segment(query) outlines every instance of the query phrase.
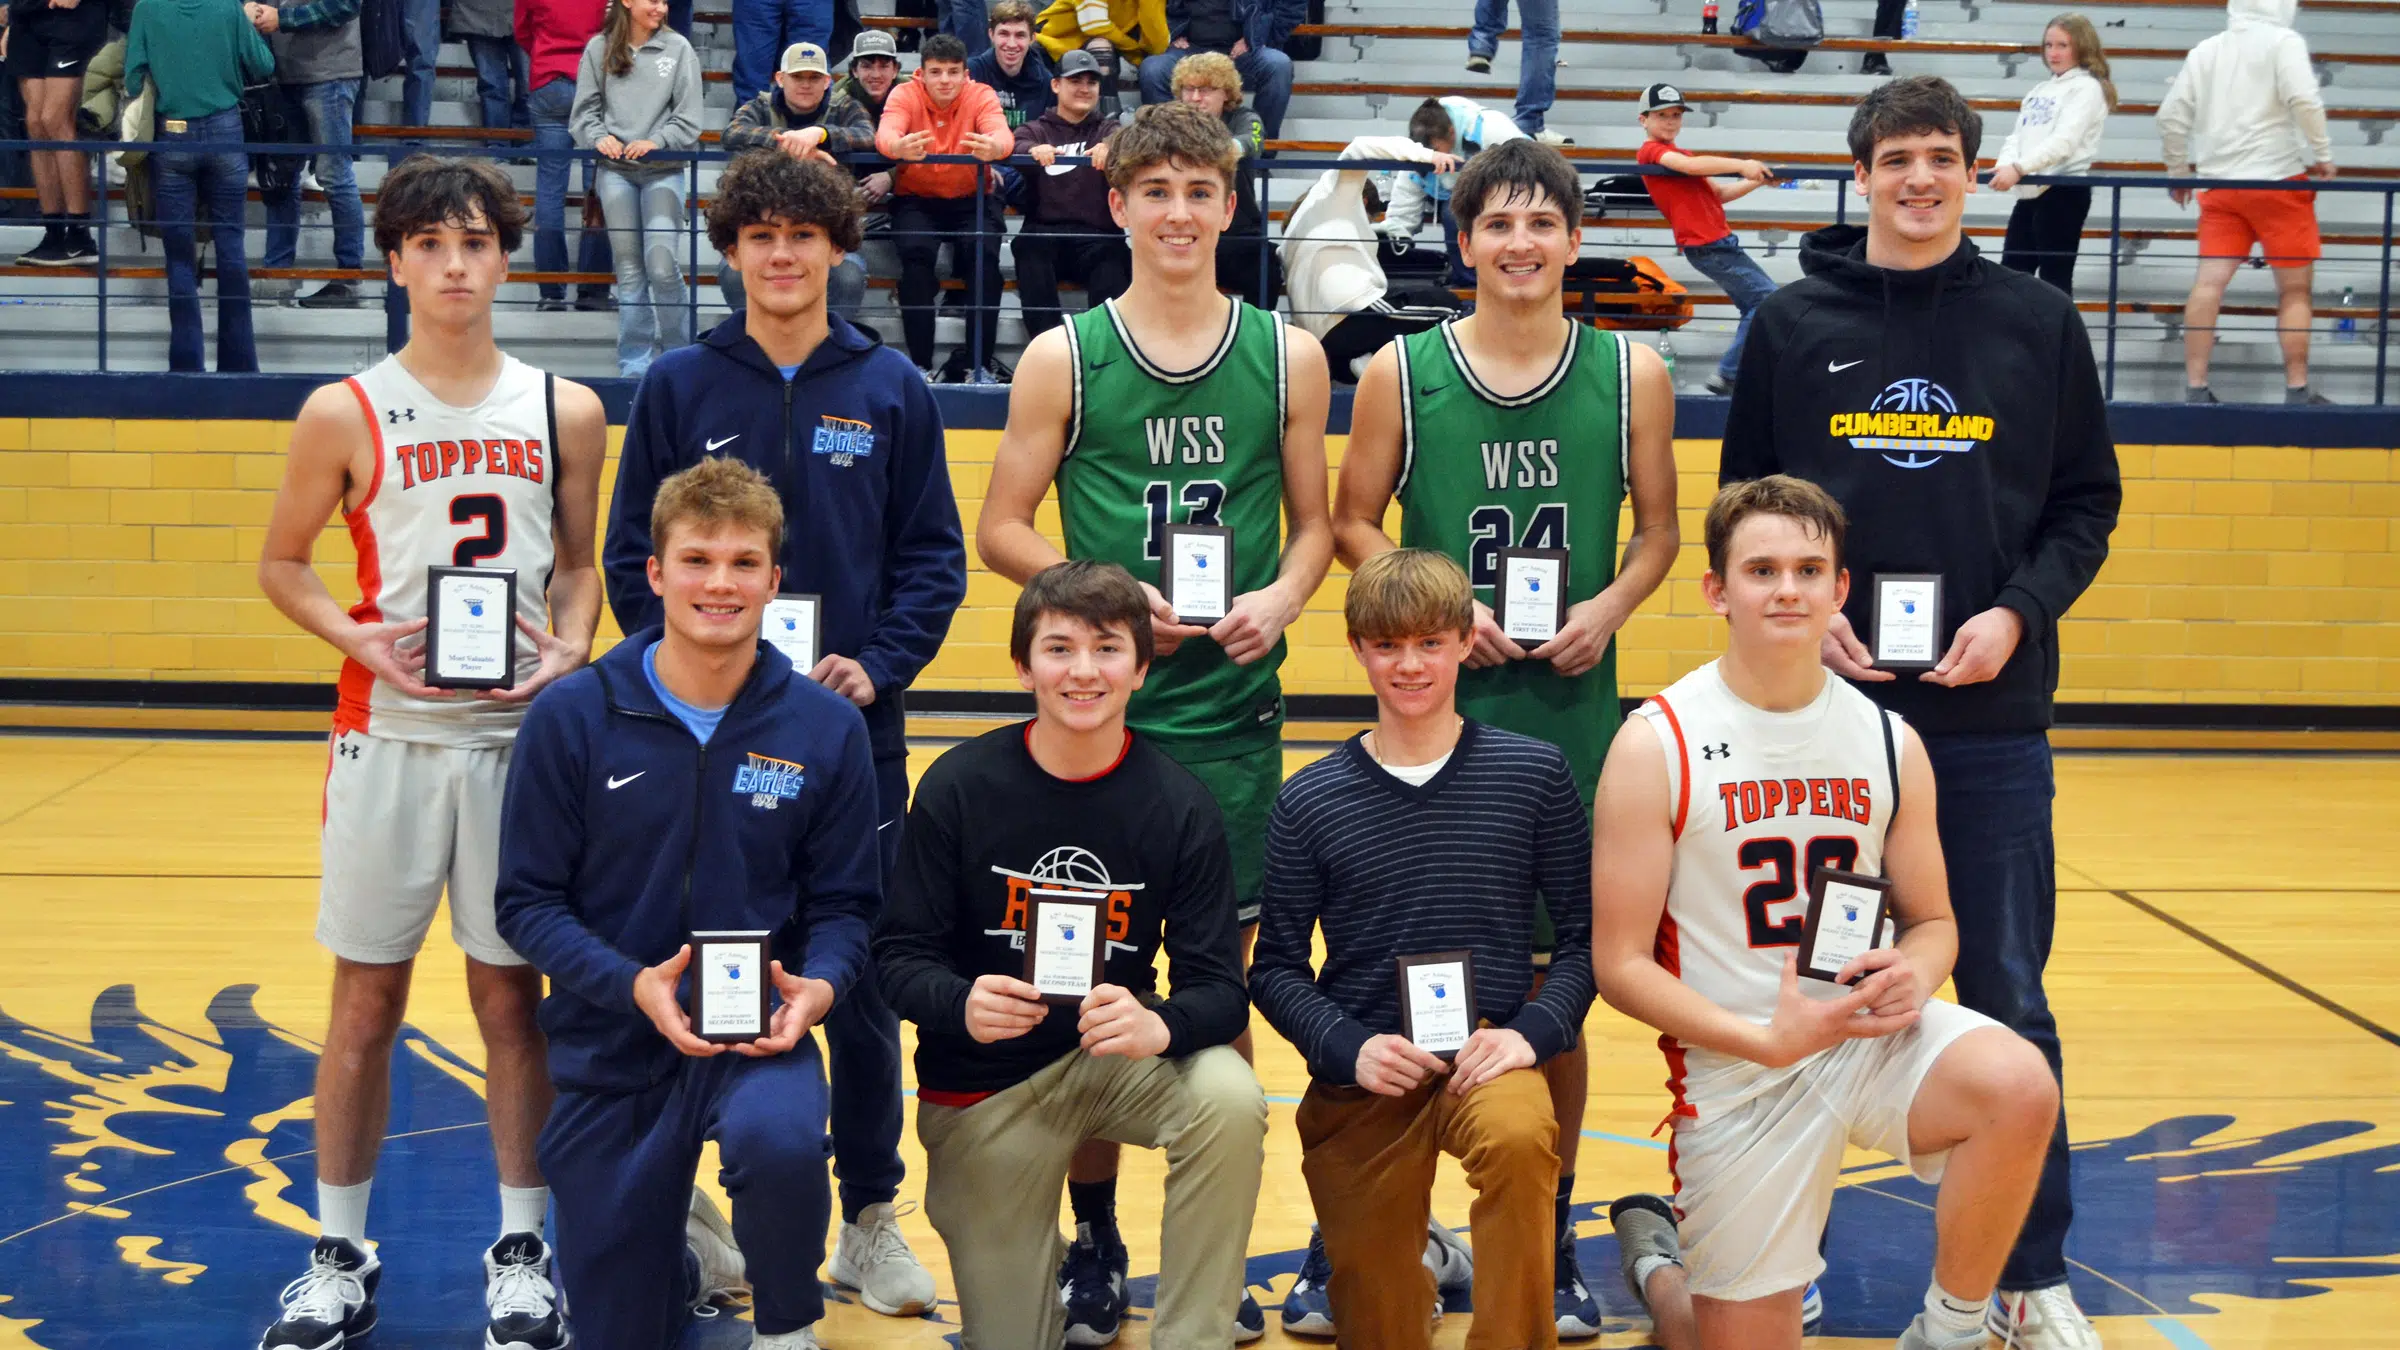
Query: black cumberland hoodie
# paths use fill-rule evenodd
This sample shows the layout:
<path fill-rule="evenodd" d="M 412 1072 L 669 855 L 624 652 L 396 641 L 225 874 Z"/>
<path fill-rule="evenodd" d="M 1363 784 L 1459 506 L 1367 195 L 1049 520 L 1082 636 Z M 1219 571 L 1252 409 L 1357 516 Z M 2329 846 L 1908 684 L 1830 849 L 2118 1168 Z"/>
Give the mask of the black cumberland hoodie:
<path fill-rule="evenodd" d="M 1969 240 L 1935 268 L 1900 272 L 1867 263 L 1864 227 L 1834 225 L 1802 240 L 1803 280 L 1780 289 L 1754 315 L 1723 439 L 1721 483 L 1781 472 L 1815 481 L 1840 500 L 1850 519 L 1845 562 L 1853 580 L 1846 614 L 1862 637 L 1869 631 L 1875 573 L 1936 572 L 1943 574 L 1943 641 L 1969 617 L 1998 605 L 2021 615 L 2025 636 L 1993 681 L 1950 690 L 1903 672 L 1895 681 L 1863 683 L 1861 690 L 1929 732 L 2016 732 L 2049 727 L 2058 676 L 2058 620 L 2093 579 L 2104 559 L 2123 493 L 2104 398 L 2085 326 L 2070 299 L 2051 286 L 1982 258 Z"/>

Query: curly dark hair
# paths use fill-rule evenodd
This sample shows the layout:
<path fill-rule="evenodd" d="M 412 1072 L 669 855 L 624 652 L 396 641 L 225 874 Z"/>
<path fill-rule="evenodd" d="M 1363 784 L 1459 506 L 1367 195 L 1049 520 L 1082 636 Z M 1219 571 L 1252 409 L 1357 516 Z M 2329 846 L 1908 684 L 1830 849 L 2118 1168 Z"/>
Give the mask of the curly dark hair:
<path fill-rule="evenodd" d="M 437 157 L 418 152 L 383 177 L 375 208 L 374 241 L 378 252 L 387 255 L 399 251 L 408 237 L 447 224 L 464 227 L 479 219 L 494 232 L 504 253 L 514 253 L 522 239 L 528 214 L 513 184 L 500 169 L 487 160 Z"/>
<path fill-rule="evenodd" d="M 1916 76 L 1890 80 L 1873 88 L 1856 107 L 1847 132 L 1848 146 L 1857 164 L 1872 165 L 1877 146 L 1884 140 L 1925 133 L 1959 135 L 1963 155 L 1971 167 L 1980 150 L 1982 117 L 1949 81 L 1933 76 Z"/>
<path fill-rule="evenodd" d="M 847 253 L 860 249 L 864 214 L 855 181 L 846 170 L 815 160 L 798 160 L 776 150 L 755 150 L 733 157 L 721 175 L 707 217 L 709 239 L 720 254 L 731 254 L 743 228 L 756 223 L 779 221 L 796 225 L 814 225 L 824 230 L 833 246 Z"/>

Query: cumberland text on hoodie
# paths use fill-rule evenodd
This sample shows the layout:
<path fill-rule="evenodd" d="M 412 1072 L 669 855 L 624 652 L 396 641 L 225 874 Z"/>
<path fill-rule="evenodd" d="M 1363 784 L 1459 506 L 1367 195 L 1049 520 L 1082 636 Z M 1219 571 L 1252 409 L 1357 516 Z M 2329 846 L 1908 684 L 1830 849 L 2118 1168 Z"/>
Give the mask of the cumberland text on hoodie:
<path fill-rule="evenodd" d="M 662 635 L 654 626 L 633 634 L 593 665 L 564 679 L 535 699 L 515 744 L 504 802 L 496 902 L 500 935 L 551 982 L 540 1009 L 552 1080 L 564 1091 L 637 1092 L 667 1078 L 682 1057 L 632 1001 L 634 975 L 667 959 L 697 930 L 779 929 L 790 919 L 805 937 L 805 956 L 786 971 L 831 983 L 839 1000 L 865 969 L 869 925 L 881 899 L 876 778 L 859 712 L 844 698 L 794 672 L 780 652 L 762 642 L 751 673 L 704 746 L 660 701 L 644 672 L 644 656 Z"/>
<path fill-rule="evenodd" d="M 2290 28 L 2298 0 L 2228 0 L 2228 29 L 2195 46 L 2174 80 L 2156 115 L 2167 167 L 2172 172 L 2193 164 L 2203 178 L 2286 179 L 2333 158 L 2322 99 L 2305 40 Z"/>
<path fill-rule="evenodd" d="M 2011 131 L 1995 157 L 1995 166 L 2016 165 L 2024 176 L 2088 174 L 2094 161 L 2108 114 L 2107 97 L 2098 79 L 2079 65 L 2042 83 L 2025 97 Z M 2014 196 L 2027 200 L 2040 196 L 2047 187 L 2029 184 L 2014 189 Z"/>
<path fill-rule="evenodd" d="M 2014 273 L 1980 256 L 1970 240 L 1933 268 L 1903 272 L 1868 264 L 1864 228 L 1837 225 L 1804 237 L 1802 280 L 1779 290 L 1756 311 L 1724 434 L 1720 481 L 1729 483 L 1781 472 L 1814 481 L 1839 499 L 1850 519 L 1844 562 L 1852 578 L 1846 615 L 1862 639 L 1870 630 L 1876 573 L 1939 572 L 1944 578 L 1941 638 L 1945 645 L 1965 620 L 1997 604 L 2023 619 L 2021 642 L 1995 680 L 1953 689 L 1918 680 L 1915 671 L 1859 688 L 1927 733 L 2035 731 L 2049 726 L 2058 673 L 2057 621 L 2090 584 L 2105 557 L 2121 499 L 2118 464 L 2087 331 L 2070 298 L 2029 274 Z"/>
<path fill-rule="evenodd" d="M 938 649 L 966 589 L 963 536 L 946 461 L 942 423 L 921 375 L 905 358 L 838 317 L 830 317 L 828 335 L 788 382 L 734 315 L 694 344 L 660 355 L 642 380 L 629 414 L 602 561 L 609 602 L 623 632 L 659 624 L 663 609 L 647 583 L 651 507 L 661 480 L 709 455 L 738 457 L 774 482 L 786 513 L 782 589 L 820 595 L 824 653 L 855 658 L 873 682 L 877 696 L 864 712 L 877 759 L 905 755 L 903 692 Z"/>

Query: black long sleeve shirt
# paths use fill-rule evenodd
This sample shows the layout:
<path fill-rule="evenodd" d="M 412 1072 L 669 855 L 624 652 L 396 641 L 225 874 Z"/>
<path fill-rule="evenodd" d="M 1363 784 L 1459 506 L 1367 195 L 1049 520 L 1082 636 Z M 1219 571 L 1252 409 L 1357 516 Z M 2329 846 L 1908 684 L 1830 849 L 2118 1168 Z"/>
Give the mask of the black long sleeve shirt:
<path fill-rule="evenodd" d="M 976 978 L 987 973 L 1022 978 L 1029 891 L 1040 885 L 1104 896 L 1107 980 L 1149 1000 L 1170 1031 L 1167 1056 L 1180 1056 L 1233 1040 L 1247 1023 L 1234 890 L 1222 815 L 1200 780 L 1134 734 L 1117 764 L 1099 777 L 1076 781 L 1055 778 L 1036 764 L 1025 742 L 1029 725 L 1015 723 L 946 751 L 920 781 L 873 944 L 886 998 L 899 1015 L 919 1026 L 916 1072 L 922 1090 L 989 1094 L 1015 1085 L 1079 1046 L 1077 1010 L 1053 1005 L 1046 1020 L 1021 1037 L 979 1045 L 965 1031 L 965 1002 Z M 1174 993 L 1156 1000 L 1155 956 L 1164 947 Z"/>

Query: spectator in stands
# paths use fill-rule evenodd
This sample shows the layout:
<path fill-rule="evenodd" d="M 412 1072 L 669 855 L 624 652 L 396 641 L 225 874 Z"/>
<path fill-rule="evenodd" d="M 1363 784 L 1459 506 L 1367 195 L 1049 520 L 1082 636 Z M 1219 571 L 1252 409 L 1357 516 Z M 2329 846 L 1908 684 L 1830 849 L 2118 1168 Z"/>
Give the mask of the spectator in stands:
<path fill-rule="evenodd" d="M 567 152 L 575 145 L 569 122 L 576 94 L 575 81 L 583 49 L 602 28 L 608 0 L 517 0 L 513 18 L 517 44 L 528 54 L 531 117 L 537 160 L 534 218 L 535 268 L 541 271 L 569 271 L 563 204 L 574 165 Z M 574 270 L 590 273 L 613 270 L 608 238 L 604 230 L 580 229 Z M 613 303 L 605 286 L 594 283 L 581 286 L 575 308 L 601 311 Z M 539 306 L 543 312 L 569 309 L 563 284 L 542 283 Z M 596 192 L 597 164 L 587 159 L 582 164 L 583 190 L 587 197 Z"/>
<path fill-rule="evenodd" d="M 1263 309 L 1273 309 L 1283 284 L 1278 256 L 1262 245 L 1266 232 L 1253 164 L 1236 166 L 1235 215 L 1218 240 L 1215 275 L 1219 286 Z M 1171 90 L 1178 101 L 1190 103 L 1222 121 L 1244 160 L 1253 162 L 1264 153 L 1265 136 L 1261 115 L 1242 105 L 1242 84 L 1235 59 L 1213 50 L 1182 59 L 1177 66 Z"/>
<path fill-rule="evenodd" d="M 278 80 L 306 110 L 309 139 L 321 145 L 351 145 L 355 112 L 363 75 L 358 0 L 279 0 L 274 4 L 251 0 L 244 10 L 259 32 L 269 37 Z M 316 158 L 315 170 L 332 218 L 334 265 L 355 271 L 363 266 L 364 214 L 352 156 L 328 152 Z M 268 228 L 263 264 L 269 268 L 289 268 L 297 261 L 301 201 L 297 183 L 290 192 L 265 198 L 263 204 Z M 352 308 L 359 302 L 359 282 L 335 279 L 293 302 L 304 308 Z M 288 281 L 277 288 L 284 295 L 293 293 Z M 261 282 L 256 289 L 262 292 L 274 282 Z"/>
<path fill-rule="evenodd" d="M 1044 114 L 1055 101 L 1052 84 L 1055 71 L 1047 54 L 1035 48 L 1033 37 L 1033 10 L 1028 0 L 994 0 L 991 7 L 987 46 L 968 60 L 968 76 L 994 90 L 1011 132 Z"/>
<path fill-rule="evenodd" d="M 1157 102 L 1180 96 L 1177 75 L 1186 53 L 1220 53 L 1230 58 L 1239 72 L 1236 102 L 1243 87 L 1251 90 L 1266 139 L 1279 138 L 1292 94 L 1294 63 L 1284 49 L 1297 25 L 1307 20 L 1306 0 L 1166 0 L 1172 51 L 1142 63 L 1138 74 L 1144 103 Z"/>
<path fill-rule="evenodd" d="M 991 44 L 985 0 L 898 0 L 895 11 L 906 16 L 916 7 L 936 17 L 938 30 L 958 37 L 973 57 L 990 49 Z"/>
<path fill-rule="evenodd" d="M 1384 252 L 1394 246 L 1371 225 L 1364 200 L 1368 171 L 1348 168 L 1324 172 L 1289 213 L 1280 250 L 1294 321 L 1321 340 L 1333 379 L 1353 385 L 1374 353 L 1394 338 L 1433 327 L 1459 311 L 1458 301 L 1446 288 L 1426 280 L 1388 281 L 1382 264 Z M 1339 154 L 1343 160 L 1419 159 L 1438 175 L 1456 172 L 1459 160 L 1405 137 L 1371 136 L 1354 139 Z"/>
<path fill-rule="evenodd" d="M 1732 340 L 1706 386 L 1711 394 L 1730 396 L 1754 311 L 1777 287 L 1741 247 L 1728 225 L 1723 206 L 1773 181 L 1772 169 L 1760 161 L 1719 156 L 1696 156 L 1683 152 L 1676 143 L 1687 107 L 1676 86 L 1659 82 L 1648 87 L 1640 97 L 1638 117 L 1648 137 L 1637 152 L 1637 163 L 1662 166 L 1670 174 L 1643 176 L 1644 186 L 1669 225 L 1684 259 L 1722 287 L 1741 315 Z"/>
<path fill-rule="evenodd" d="M 403 75 L 401 121 L 408 126 L 427 126 L 432 124 L 432 106 L 436 85 L 438 58 L 442 34 L 442 0 L 401 0 L 406 59 Z"/>
<path fill-rule="evenodd" d="M 514 6 L 511 0 L 450 0 L 449 29 L 465 41 L 475 70 L 479 105 L 479 125 L 485 128 L 521 129 L 531 127 L 527 56 L 514 39 Z"/>
<path fill-rule="evenodd" d="M 2054 19 L 2044 32 L 2044 61 L 2052 77 L 2026 96 L 2014 127 L 1998 152 L 1989 185 L 1995 192 L 2015 191 L 2017 197 L 2003 245 L 2003 264 L 2011 269 L 2035 274 L 2070 296 L 2082 229 L 2092 200 L 2089 186 L 2019 186 L 2019 180 L 2031 175 L 2078 176 L 2088 173 L 2095 159 L 2107 116 L 2119 102 L 2099 36 L 2089 18 L 2071 13 Z"/>
<path fill-rule="evenodd" d="M 1418 145 L 1465 160 L 1487 146 L 1522 138 L 1524 134 L 1508 117 L 1460 95 L 1426 99 L 1411 115 L 1408 136 Z M 1446 284 L 1456 287 L 1473 285 L 1473 277 L 1458 253 L 1456 226 L 1448 204 L 1454 172 L 1418 173 L 1397 176 L 1381 232 L 1401 244 L 1414 239 L 1429 211 L 1437 217 L 1444 234 Z"/>
<path fill-rule="evenodd" d="M 1054 106 L 1015 130 L 1014 153 L 1031 157 L 1041 168 L 1028 174 L 1024 221 L 1011 244 L 1028 340 L 1062 323 L 1058 286 L 1063 278 L 1083 286 L 1090 306 L 1121 295 L 1130 283 L 1130 250 L 1110 210 L 1106 165 L 1106 139 L 1116 125 L 1096 115 L 1101 83 L 1099 65 L 1089 53 L 1078 49 L 1064 55 L 1053 80 Z M 1060 158 L 1089 157 L 1089 164 L 1059 163 Z"/>
<path fill-rule="evenodd" d="M 26 139 L 64 141 L 77 140 L 75 111 L 81 98 L 86 65 L 106 42 L 108 6 L 99 0 L 10 0 L 5 36 L 5 70 L 23 98 Z M 29 151 L 33 179 L 44 227 L 43 240 L 16 260 L 21 265 L 64 267 L 91 265 L 98 261 L 98 248 L 85 221 L 90 209 L 90 174 L 84 155 L 71 151 Z"/>
<path fill-rule="evenodd" d="M 136 8 L 128 35 L 125 69 L 128 98 L 156 84 L 155 147 L 149 156 L 168 276 L 171 371 L 205 371 L 203 322 L 198 296 L 196 221 L 201 200 L 207 203 L 218 277 L 218 372 L 257 371 L 245 246 L 248 159 L 237 147 L 245 139 L 239 104 L 243 88 L 273 74 L 273 54 L 236 0 L 149 0 Z"/>
<path fill-rule="evenodd" d="M 796 160 L 820 159 L 848 171 L 840 157 L 873 149 L 875 129 L 864 108 L 843 93 L 833 90 L 825 51 L 813 43 L 795 43 L 784 52 L 775 85 L 738 108 L 721 140 L 728 154 L 773 148 Z M 853 321 L 864 299 L 866 272 L 858 253 L 844 253 L 824 281 L 829 313 Z M 728 308 L 738 313 L 745 309 L 743 283 L 730 258 L 720 255 L 718 278 Z"/>
<path fill-rule="evenodd" d="M 834 23 L 834 0 L 740 0 L 731 6 L 734 47 L 731 75 L 737 100 L 748 100 L 771 86 L 778 57 L 793 43 L 811 43 L 823 49 L 831 40 Z"/>
<path fill-rule="evenodd" d="M 888 95 L 899 79 L 898 44 L 889 32 L 869 30 L 858 33 L 851 50 L 848 73 L 839 90 L 859 104 L 879 123 Z"/>
<path fill-rule="evenodd" d="M 869 275 L 890 277 L 899 274 L 892 241 L 890 208 L 894 165 L 878 153 L 847 165 L 858 182 L 866 207 L 861 250 Z M 890 31 L 869 30 L 858 33 L 851 49 L 848 74 L 837 90 L 867 110 L 871 123 L 879 127 L 884 107 L 899 78 L 898 45 Z"/>
<path fill-rule="evenodd" d="M 699 145 L 702 109 L 701 62 L 688 41 L 666 25 L 667 0 L 615 0 L 601 33 L 587 44 L 580 62 L 572 121 L 577 145 L 597 150 L 605 161 L 596 184 L 611 240 L 619 317 L 618 362 L 622 376 L 638 379 L 658 353 L 687 344 L 692 338 L 681 263 L 685 248 L 685 161 L 648 158 L 655 150 L 690 151 Z"/>
<path fill-rule="evenodd" d="M 899 296 L 905 340 L 912 359 L 933 383 L 1005 384 L 1010 371 L 996 356 L 998 313 L 1003 288 L 999 253 L 1005 227 L 987 190 L 983 165 L 921 163 L 930 155 L 970 155 L 987 163 L 1007 158 L 1015 147 L 994 91 L 967 78 L 965 47 L 952 35 L 937 34 L 924 40 L 917 78 L 893 91 L 885 104 L 877 136 L 877 151 L 897 161 L 891 224 L 901 261 Z M 938 253 L 945 240 L 951 246 L 952 276 L 967 284 L 974 331 L 980 333 L 980 361 L 974 356 L 975 340 L 962 343 L 937 372 L 934 367 Z"/>
<path fill-rule="evenodd" d="M 1560 28 L 1558 0 L 1516 0 L 1521 23 L 1520 67 L 1513 121 L 1522 132 L 1554 145 L 1572 144 L 1564 135 L 1544 134 L 1546 115 L 1554 101 Z M 1466 67 L 1470 72 L 1489 73 L 1501 34 L 1508 26 L 1509 0 L 1476 0 Z"/>
<path fill-rule="evenodd" d="M 1166 0 L 1053 0 L 1036 18 L 1037 39 L 1054 61 L 1078 45 L 1091 52 L 1103 71 L 1101 115 L 1113 117 L 1119 112 L 1116 90 L 1121 56 L 1140 62 L 1166 51 L 1172 36 L 1165 12 Z"/>
<path fill-rule="evenodd" d="M 2230 0 L 2228 29 L 2194 47 L 2156 113 L 2169 174 L 2238 179 L 2330 179 L 2336 174 L 2324 108 L 2305 40 L 2290 28 L 2297 0 Z M 2213 189 L 2199 193 L 2198 272 L 2184 315 L 2187 402 L 2218 402 L 2208 386 L 2209 363 L 2225 288 L 2257 243 L 2274 273 L 2278 292 L 2278 324 L 2288 404 L 2324 404 L 2331 401 L 2311 391 L 2308 381 L 2313 263 L 2322 251 L 2311 190 Z M 2189 206 L 2193 190 L 2179 187 L 2169 193 L 2179 205 Z"/>

